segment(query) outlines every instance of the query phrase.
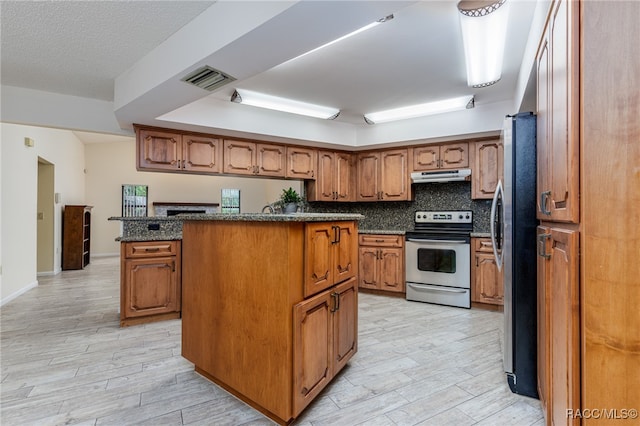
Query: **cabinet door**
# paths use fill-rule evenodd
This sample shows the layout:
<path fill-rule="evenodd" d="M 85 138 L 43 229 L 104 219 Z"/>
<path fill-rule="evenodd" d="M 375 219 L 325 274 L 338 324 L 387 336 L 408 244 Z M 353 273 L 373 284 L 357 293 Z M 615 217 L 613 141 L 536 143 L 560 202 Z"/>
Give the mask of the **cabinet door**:
<path fill-rule="evenodd" d="M 357 155 L 357 201 L 376 201 L 380 199 L 379 183 L 380 159 L 379 153 L 366 153 Z"/>
<path fill-rule="evenodd" d="M 538 91 L 547 89 L 547 133 L 543 140 L 546 146 L 542 149 L 545 156 L 537 174 L 544 174 L 543 187 L 538 187 L 539 219 L 577 223 L 579 219 L 579 168 L 579 80 L 577 70 L 579 66 L 579 33 L 578 28 L 579 12 L 579 2 L 562 1 L 558 3 L 556 8 L 552 13 L 548 29 L 548 46 L 546 51 L 540 51 L 538 62 L 548 60 L 548 79 Z M 538 63 L 539 70 L 543 65 Z"/>
<path fill-rule="evenodd" d="M 491 141 L 477 142 L 472 145 L 473 149 L 472 194 L 472 199 L 492 199 L 498 182 L 503 177 L 503 146 L 499 140 Z"/>
<path fill-rule="evenodd" d="M 474 263 L 475 271 L 473 284 L 472 301 L 477 302 L 498 305 L 503 305 L 504 295 L 504 290 L 503 286 L 502 273 L 498 270 L 496 262 L 493 254 L 476 252 L 474 255 Z"/>
<path fill-rule="evenodd" d="M 209 173 L 220 173 L 222 170 L 222 147 L 219 139 L 187 135 L 182 135 L 182 142 L 183 147 L 182 158 L 182 168 L 187 171 Z"/>
<path fill-rule="evenodd" d="M 331 294 L 334 299 L 333 326 L 333 375 L 337 374 L 346 364 L 357 351 L 357 283 L 355 277 L 347 281 L 338 285 L 332 290 Z M 334 305 L 337 300 L 337 306 Z"/>
<path fill-rule="evenodd" d="M 138 169 L 173 170 L 178 170 L 180 167 L 182 148 L 182 137 L 179 133 L 175 133 L 142 129 L 138 129 L 138 135 L 137 139 L 138 149 Z"/>
<path fill-rule="evenodd" d="M 361 288 L 376 289 L 380 289 L 380 283 L 378 275 L 379 271 L 378 263 L 379 261 L 379 249 L 376 247 L 361 247 L 359 249 L 359 285 Z"/>
<path fill-rule="evenodd" d="M 334 245 L 335 254 L 333 268 L 334 268 L 333 277 L 333 283 L 338 283 L 355 276 L 357 272 L 358 262 L 358 238 L 356 226 L 354 222 L 337 222 L 333 224 L 337 237 L 337 241 Z"/>
<path fill-rule="evenodd" d="M 440 146 L 425 146 L 423 147 L 418 147 L 413 149 L 413 171 L 423 171 L 434 170 L 439 168 L 440 151 Z"/>
<path fill-rule="evenodd" d="M 224 140 L 224 164 L 223 169 L 224 173 L 252 175 L 256 174 L 256 146 L 254 143 L 241 141 L 228 140 Z"/>
<path fill-rule="evenodd" d="M 547 316 L 546 330 L 547 334 L 546 357 L 550 361 L 547 366 L 547 410 L 549 423 L 556 425 L 571 425 L 580 423 L 580 419 L 567 417 L 568 410 L 577 410 L 580 406 L 580 357 L 578 273 L 578 232 L 556 228 L 547 228 L 541 227 L 538 232 L 539 244 L 538 270 L 542 270 L 542 276 L 545 296 Z"/>
<path fill-rule="evenodd" d="M 469 166 L 469 162 L 468 143 L 457 143 L 455 144 L 448 144 L 440 146 L 440 168 L 447 169 L 465 168 Z"/>
<path fill-rule="evenodd" d="M 550 311 L 548 308 L 550 303 L 547 292 L 548 280 L 546 272 L 547 264 L 544 257 L 537 257 L 537 367 L 538 393 L 542 410 L 547 421 L 549 418 L 549 387 L 548 389 L 550 366 L 549 351 L 550 343 L 548 330 L 550 323 L 549 315 Z M 546 237 L 549 233 L 549 229 L 545 227 L 537 227 L 538 249 L 538 255 L 545 252 L 547 243 L 545 241 Z"/>
<path fill-rule="evenodd" d="M 317 151 L 314 149 L 309 149 L 298 147 L 293 147 L 289 146 L 287 149 L 287 163 L 286 176 L 287 178 L 310 179 L 315 179 L 316 177 L 315 170 L 317 166 Z"/>
<path fill-rule="evenodd" d="M 378 262 L 380 270 L 379 277 L 381 290 L 397 292 L 404 292 L 404 268 L 403 249 L 399 248 L 380 248 L 379 251 L 379 260 Z"/>
<path fill-rule="evenodd" d="M 180 311 L 180 294 L 178 276 L 179 267 L 176 261 L 176 257 L 167 257 L 128 259 L 124 261 L 125 273 L 125 279 L 123 291 L 124 308 L 124 316 L 128 318 L 160 314 Z"/>
<path fill-rule="evenodd" d="M 256 156 L 257 174 L 264 176 L 285 177 L 285 163 L 286 159 L 284 146 L 267 144 L 256 144 Z"/>
<path fill-rule="evenodd" d="M 334 344 L 332 314 L 334 301 L 329 292 L 324 292 L 294 306 L 293 321 L 294 330 L 293 335 L 293 360 L 294 366 L 293 389 L 293 417 L 295 417 L 315 398 L 330 381 L 333 376 L 333 368 L 332 363 Z"/>
<path fill-rule="evenodd" d="M 321 291 L 333 285 L 334 281 L 334 269 L 333 265 L 334 259 L 334 245 L 337 238 L 336 230 L 332 223 L 310 223 L 306 224 L 305 239 L 305 273 L 304 296 L 308 297 Z"/>
<path fill-rule="evenodd" d="M 409 191 L 408 152 L 405 148 L 400 150 L 385 151 L 380 154 L 380 169 L 379 182 L 380 200 L 387 201 L 400 201 L 409 199 Z"/>
<path fill-rule="evenodd" d="M 335 201 L 352 201 L 355 199 L 354 192 L 355 181 L 354 177 L 353 168 L 354 156 L 351 154 L 337 152 L 339 153 L 335 153 L 335 168 L 333 172 L 335 174 L 334 185 L 334 189 L 336 196 Z"/>
<path fill-rule="evenodd" d="M 335 183 L 337 179 L 335 175 L 336 168 L 335 161 L 335 153 L 327 151 L 319 151 L 318 156 L 318 171 L 316 181 L 310 183 L 313 188 L 310 195 L 312 195 L 314 201 L 335 201 L 337 196 L 335 189 Z"/>

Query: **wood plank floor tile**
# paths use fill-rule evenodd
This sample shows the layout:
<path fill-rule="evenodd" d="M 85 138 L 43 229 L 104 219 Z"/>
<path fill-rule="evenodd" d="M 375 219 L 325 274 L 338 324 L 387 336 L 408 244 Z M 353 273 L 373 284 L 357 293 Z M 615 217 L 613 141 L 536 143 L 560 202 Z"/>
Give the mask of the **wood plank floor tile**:
<path fill-rule="evenodd" d="M 0 422 L 3 426 L 88 425 L 136 425 L 269 426 L 272 421 L 193 371 L 193 365 L 181 357 L 181 319 L 121 328 L 119 324 L 119 258 L 97 258 L 83 271 L 64 271 L 56 276 L 38 277 L 40 285 L 2 307 L 0 314 Z M 474 309 L 470 310 L 407 301 L 403 299 L 360 293 L 359 298 L 359 351 L 346 367 L 305 410 L 295 422 L 295 426 L 352 425 L 380 426 L 413 425 L 476 425 L 543 426 L 539 401 L 510 393 L 502 368 L 502 313 Z"/>

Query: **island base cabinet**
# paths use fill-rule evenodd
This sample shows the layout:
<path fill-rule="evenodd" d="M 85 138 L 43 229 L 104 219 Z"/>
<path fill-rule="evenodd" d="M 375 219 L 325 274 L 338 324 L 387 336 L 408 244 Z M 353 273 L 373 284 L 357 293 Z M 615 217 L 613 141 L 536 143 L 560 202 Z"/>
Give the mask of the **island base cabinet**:
<path fill-rule="evenodd" d="M 294 416 L 299 415 L 302 411 L 346 364 L 357 350 L 356 336 L 357 330 L 357 282 L 355 277 L 294 306 Z"/>
<path fill-rule="evenodd" d="M 181 309 L 180 262 L 179 248 L 181 243 L 175 240 L 166 242 L 134 242 L 122 243 L 121 270 L 121 314 L 120 325 L 125 326 L 161 320 L 179 318 Z"/>
<path fill-rule="evenodd" d="M 275 221 L 217 221 L 185 220 L 183 227 L 183 282 L 182 355 L 194 364 L 196 371 L 214 382 L 279 424 L 290 424 L 333 378 L 356 351 L 357 327 L 357 256 L 353 256 L 352 276 L 334 281 L 307 298 L 304 294 L 308 266 L 310 253 L 309 228 L 331 230 L 333 250 L 337 250 L 339 229 L 349 229 L 357 236 L 357 223 L 350 220 L 330 222 Z M 326 255 L 320 269 L 330 269 L 329 251 L 320 249 Z M 317 239 L 318 247 L 325 248 L 326 236 Z M 345 243 L 351 239 L 343 235 L 340 242 Z M 352 246 L 357 249 L 356 237 Z"/>

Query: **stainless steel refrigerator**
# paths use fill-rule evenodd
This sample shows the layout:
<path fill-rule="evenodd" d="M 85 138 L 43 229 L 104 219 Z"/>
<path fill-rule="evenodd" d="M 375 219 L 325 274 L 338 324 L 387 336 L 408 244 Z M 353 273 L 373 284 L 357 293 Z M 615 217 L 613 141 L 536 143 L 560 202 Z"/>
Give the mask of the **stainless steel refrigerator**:
<path fill-rule="evenodd" d="M 498 268 L 503 271 L 504 281 L 504 367 L 511 390 L 515 393 L 537 398 L 537 321 L 536 216 L 536 117 L 531 111 L 506 117 L 501 137 L 504 148 L 504 179 L 498 183 L 491 207 L 491 235 Z"/>

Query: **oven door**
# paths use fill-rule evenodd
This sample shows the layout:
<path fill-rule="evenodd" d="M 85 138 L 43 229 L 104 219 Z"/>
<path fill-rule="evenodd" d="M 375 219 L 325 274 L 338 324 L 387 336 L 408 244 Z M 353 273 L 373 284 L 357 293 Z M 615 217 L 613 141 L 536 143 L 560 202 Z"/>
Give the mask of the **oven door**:
<path fill-rule="evenodd" d="M 406 281 L 411 283 L 438 285 L 470 289 L 470 242 L 467 238 L 440 240 L 434 240 L 411 238 L 407 238 L 405 246 L 406 252 Z"/>

